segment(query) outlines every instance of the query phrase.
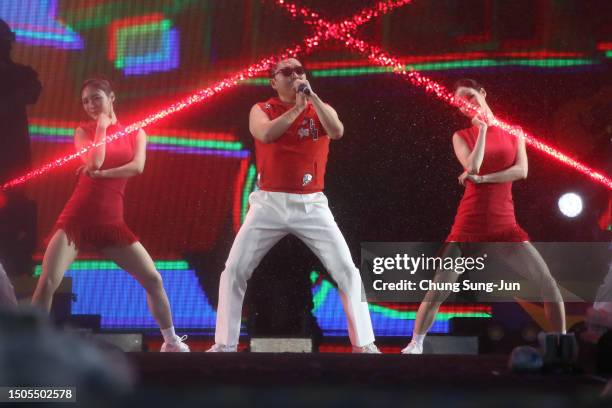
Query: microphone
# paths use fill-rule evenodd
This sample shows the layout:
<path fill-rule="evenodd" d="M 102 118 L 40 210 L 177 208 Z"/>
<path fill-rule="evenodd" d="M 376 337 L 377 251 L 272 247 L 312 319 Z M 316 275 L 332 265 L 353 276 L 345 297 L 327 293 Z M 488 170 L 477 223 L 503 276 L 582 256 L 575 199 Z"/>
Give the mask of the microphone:
<path fill-rule="evenodd" d="M 303 93 L 307 96 L 309 96 L 311 95 L 311 91 L 307 85 L 305 84 L 300 84 L 298 88 L 298 92 L 302 92 Z"/>

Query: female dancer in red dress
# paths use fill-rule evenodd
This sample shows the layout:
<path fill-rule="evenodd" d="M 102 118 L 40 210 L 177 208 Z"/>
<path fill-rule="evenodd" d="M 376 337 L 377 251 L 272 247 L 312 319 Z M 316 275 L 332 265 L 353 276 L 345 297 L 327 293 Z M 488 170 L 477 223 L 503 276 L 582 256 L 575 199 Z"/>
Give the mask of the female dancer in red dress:
<path fill-rule="evenodd" d="M 43 258 L 42 273 L 31 302 L 49 311 L 51 307 L 52 298 L 70 264 L 75 260 L 79 250 L 90 249 L 99 251 L 133 276 L 146 290 L 149 309 L 160 327 L 164 340 L 161 352 L 186 352 L 190 349 L 174 331 L 170 307 L 161 277 L 148 253 L 124 222 L 124 192 L 128 179 L 143 172 L 146 152 L 146 134 L 141 128 L 137 133 L 122 137 L 108 144 L 104 143 L 106 136 L 121 129 L 113 109 L 114 93 L 108 80 L 96 79 L 86 80 L 81 89 L 81 96 L 84 109 L 93 120 L 77 128 L 74 139 L 77 151 L 95 142 L 104 142 L 81 157 L 84 163 L 76 188 L 57 221 Z"/>
<path fill-rule="evenodd" d="M 527 178 L 528 164 L 524 140 L 515 137 L 496 127 L 487 125 L 494 116 L 486 101 L 486 93 L 483 87 L 473 80 L 465 79 L 456 84 L 455 96 L 461 98 L 478 107 L 477 114 L 460 107 L 461 112 L 472 120 L 473 127 L 456 132 L 453 136 L 453 146 L 457 158 L 465 170 L 459 177 L 459 183 L 466 188 L 460 203 L 452 229 L 441 252 L 441 257 L 458 257 L 475 248 L 473 243 L 498 242 L 517 242 L 510 248 L 513 261 L 521 263 L 519 272 L 531 281 L 537 281 L 544 299 L 545 312 L 553 331 L 565 334 L 565 312 L 561 294 L 544 260 L 529 240 L 528 234 L 516 223 L 511 189 L 513 181 Z M 450 292 L 438 291 L 429 291 L 420 305 L 417 314 L 411 342 L 401 352 L 405 354 L 421 354 L 423 350 L 423 341 L 435 318 L 437 311 Z M 434 282 L 455 282 L 459 274 L 451 270 L 437 270 Z"/>

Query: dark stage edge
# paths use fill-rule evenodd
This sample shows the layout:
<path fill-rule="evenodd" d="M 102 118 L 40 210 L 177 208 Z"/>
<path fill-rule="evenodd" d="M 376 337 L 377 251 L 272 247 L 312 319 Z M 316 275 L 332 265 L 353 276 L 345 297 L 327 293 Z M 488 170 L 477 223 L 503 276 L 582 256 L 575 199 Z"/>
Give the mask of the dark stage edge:
<path fill-rule="evenodd" d="M 480 392 L 496 390 L 510 392 L 516 391 L 539 392 L 570 396 L 597 396 L 603 389 L 602 382 L 589 375 L 544 373 L 520 374 L 509 372 L 506 366 L 508 357 L 500 355 L 457 356 L 451 355 L 358 355 L 339 353 L 306 353 L 302 354 L 284 353 L 144 353 L 126 353 L 136 370 L 138 386 L 146 388 L 185 389 L 202 389 L 207 387 L 234 386 L 258 388 L 318 386 L 349 387 L 399 388 L 407 390 L 431 390 L 458 389 L 468 392 Z"/>

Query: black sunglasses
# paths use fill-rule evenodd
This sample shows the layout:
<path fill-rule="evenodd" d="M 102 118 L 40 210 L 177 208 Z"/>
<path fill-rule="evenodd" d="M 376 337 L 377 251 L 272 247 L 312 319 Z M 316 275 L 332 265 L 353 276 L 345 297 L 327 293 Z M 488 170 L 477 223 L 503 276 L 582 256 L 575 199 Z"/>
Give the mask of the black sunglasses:
<path fill-rule="evenodd" d="M 279 73 L 286 77 L 290 77 L 294 72 L 299 76 L 303 75 L 305 74 L 305 70 L 302 66 L 299 66 L 295 67 L 285 67 L 274 72 L 273 76 L 274 76 Z"/>

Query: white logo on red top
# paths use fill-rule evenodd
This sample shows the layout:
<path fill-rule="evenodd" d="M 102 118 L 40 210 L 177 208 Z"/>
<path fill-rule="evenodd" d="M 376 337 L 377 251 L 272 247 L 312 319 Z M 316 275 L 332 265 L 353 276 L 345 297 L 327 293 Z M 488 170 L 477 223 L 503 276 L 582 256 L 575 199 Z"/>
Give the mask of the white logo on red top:
<path fill-rule="evenodd" d="M 298 129 L 297 133 L 300 139 L 300 140 L 306 137 L 311 137 L 314 141 L 318 141 L 318 130 L 314 119 L 304 119 L 301 124 L 300 128 Z"/>

